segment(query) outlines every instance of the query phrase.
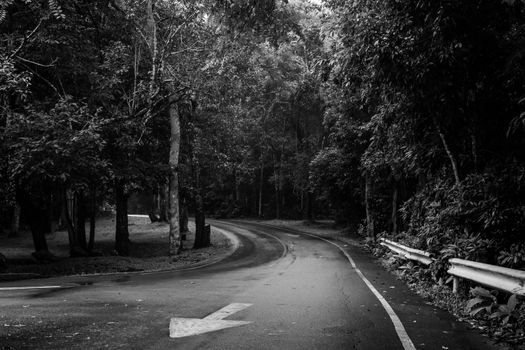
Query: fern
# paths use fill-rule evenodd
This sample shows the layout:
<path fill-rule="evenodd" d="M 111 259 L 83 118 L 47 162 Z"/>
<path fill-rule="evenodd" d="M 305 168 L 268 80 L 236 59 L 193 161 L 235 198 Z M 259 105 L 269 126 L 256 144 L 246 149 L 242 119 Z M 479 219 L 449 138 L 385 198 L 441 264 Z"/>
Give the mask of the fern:
<path fill-rule="evenodd" d="M 57 0 L 49 0 L 49 7 L 51 11 L 51 12 L 56 19 L 64 19 L 65 17 L 65 16 L 60 5 Z"/>

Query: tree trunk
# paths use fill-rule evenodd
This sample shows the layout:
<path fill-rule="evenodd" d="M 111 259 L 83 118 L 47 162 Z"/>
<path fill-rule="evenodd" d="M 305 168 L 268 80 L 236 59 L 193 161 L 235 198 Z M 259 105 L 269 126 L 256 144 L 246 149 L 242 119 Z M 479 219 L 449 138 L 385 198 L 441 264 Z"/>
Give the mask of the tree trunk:
<path fill-rule="evenodd" d="M 255 171 L 254 175 L 254 179 L 253 186 L 251 186 L 251 206 L 250 215 L 256 215 L 258 207 L 258 203 L 257 188 L 256 183 L 257 185 L 257 174 Z"/>
<path fill-rule="evenodd" d="M 280 219 L 280 205 L 279 192 L 277 188 L 276 187 L 275 194 L 275 217 L 276 219 Z"/>
<path fill-rule="evenodd" d="M 11 226 L 10 228 L 9 237 L 14 237 L 18 235 L 20 226 L 20 217 L 21 209 L 20 205 L 17 200 L 13 206 L 12 213 Z"/>
<path fill-rule="evenodd" d="M 78 213 L 76 209 L 69 206 L 74 206 L 75 202 L 74 198 L 74 194 L 70 191 L 63 189 L 62 191 L 62 195 L 64 206 L 63 214 L 65 222 L 67 227 L 69 244 L 70 254 L 71 257 L 80 256 L 87 256 L 87 252 L 82 246 L 79 239 L 78 230 Z M 72 212 L 76 216 L 74 217 L 70 216 Z M 84 233 L 84 243 L 85 241 L 85 231 Z"/>
<path fill-rule="evenodd" d="M 189 232 L 188 223 L 188 213 L 187 202 L 185 202 L 182 206 L 180 214 L 180 228 L 181 232 L 185 233 Z"/>
<path fill-rule="evenodd" d="M 178 175 L 180 140 L 180 123 L 178 107 L 174 101 L 170 101 L 169 115 L 170 119 L 170 141 L 169 164 L 169 237 L 169 254 L 174 255 L 179 254 L 181 249 L 181 242 L 179 222 L 179 199 L 178 195 L 179 190 Z"/>
<path fill-rule="evenodd" d="M 437 123 L 438 122 L 434 120 L 435 125 L 438 133 L 451 164 L 456 185 L 461 188 L 461 183 L 459 173 L 457 161 L 451 150 L 441 129 Z"/>
<path fill-rule="evenodd" d="M 393 191 L 392 200 L 392 213 L 391 217 L 392 225 L 392 232 L 397 235 L 398 229 L 397 219 L 398 203 L 398 182 L 394 181 Z"/>
<path fill-rule="evenodd" d="M 304 220 L 311 222 L 313 221 L 313 193 L 307 190 L 306 194 L 304 210 L 303 209 Z"/>
<path fill-rule="evenodd" d="M 195 196 L 195 224 L 196 228 L 194 245 L 193 248 L 196 249 L 206 247 L 205 236 L 205 216 L 203 208 L 202 197 L 200 193 Z"/>
<path fill-rule="evenodd" d="M 48 248 L 45 236 L 46 231 L 47 217 L 47 213 L 40 208 L 33 207 L 31 213 L 29 221 L 29 225 L 31 230 L 35 251 L 38 254 L 45 253 L 49 253 Z"/>
<path fill-rule="evenodd" d="M 194 249 L 202 248 L 207 246 L 205 234 L 205 217 L 202 192 L 201 175 L 201 167 L 195 149 L 199 140 L 195 134 L 189 131 L 187 140 L 190 150 L 191 159 L 190 159 L 193 182 L 193 199 L 195 211 L 195 230 Z M 237 193 L 237 171 L 234 175 L 235 186 L 235 190 Z"/>
<path fill-rule="evenodd" d="M 260 166 L 260 173 L 259 192 L 258 211 L 258 217 L 262 217 L 262 200 L 263 192 L 264 172 L 264 163 L 262 154 L 261 153 Z"/>
<path fill-rule="evenodd" d="M 66 190 L 66 195 L 65 199 L 67 213 L 69 216 L 71 223 L 72 227 L 74 227 L 75 223 L 76 213 L 75 198 L 74 194 L 75 193 L 70 190 Z"/>
<path fill-rule="evenodd" d="M 4 255 L 0 253 L 0 272 L 2 272 L 7 269 L 8 265 L 8 263 L 7 259 Z"/>
<path fill-rule="evenodd" d="M 196 229 L 195 234 L 194 249 L 206 247 L 205 226 L 205 217 L 201 186 L 200 177 L 200 166 L 198 162 L 195 157 L 193 157 L 194 179 L 194 185 L 195 191 L 194 196 L 195 218 L 195 225 Z"/>
<path fill-rule="evenodd" d="M 235 199 L 236 203 L 239 203 L 241 199 L 240 194 L 240 184 L 239 171 L 237 170 L 235 170 Z"/>
<path fill-rule="evenodd" d="M 164 184 L 160 186 L 159 187 L 159 220 L 162 222 L 168 222 L 168 218 L 169 216 L 168 209 L 169 211 L 167 196 L 168 198 L 169 187 L 169 183 L 168 181 L 168 185 Z"/>
<path fill-rule="evenodd" d="M 371 239 L 375 241 L 374 221 L 372 215 L 370 204 L 371 188 L 371 178 L 368 172 L 365 176 L 365 207 L 366 211 L 367 231 L 367 236 Z"/>
<path fill-rule="evenodd" d="M 86 214 L 85 197 L 83 191 L 79 191 L 76 195 L 76 204 L 77 208 L 76 213 L 77 213 L 75 226 L 78 239 L 78 244 L 82 249 L 87 251 L 88 247 L 87 246 L 86 237 L 85 222 Z"/>
<path fill-rule="evenodd" d="M 61 196 L 60 209 L 60 213 L 58 221 L 57 229 L 59 230 L 63 230 L 68 228 L 67 224 L 66 215 L 67 205 L 67 201 L 65 201 L 63 196 Z"/>
<path fill-rule="evenodd" d="M 276 219 L 280 219 L 280 200 L 279 181 L 280 183 L 279 173 L 276 166 L 275 157 L 273 161 L 274 171 L 274 178 L 275 184 L 274 182 L 275 196 L 275 217 Z"/>
<path fill-rule="evenodd" d="M 26 214 L 32 235 L 35 251 L 34 256 L 50 256 L 45 235 L 46 228 L 47 212 L 44 204 L 40 205 L 41 199 L 40 201 L 34 198 L 29 194 L 24 192 L 18 192 L 18 198 L 23 209 Z"/>
<path fill-rule="evenodd" d="M 148 103 L 150 107 L 147 112 L 151 115 L 151 108 L 153 105 L 153 96 L 155 95 L 155 91 L 157 87 L 157 67 L 158 53 L 157 36 L 156 38 L 157 30 L 155 16 L 154 17 L 155 0 L 148 0 L 147 5 L 147 24 L 149 40 L 149 45 L 152 63 L 150 79 L 149 92 L 149 99 Z"/>
<path fill-rule="evenodd" d="M 90 229 L 89 236 L 88 251 L 92 253 L 94 246 L 95 235 L 96 215 L 97 210 L 96 193 L 97 193 L 95 184 L 94 183 L 91 187 L 90 206 Z"/>
<path fill-rule="evenodd" d="M 48 203 L 46 215 L 47 215 L 46 224 L 46 228 L 45 230 L 46 234 L 50 234 L 54 232 L 55 226 L 53 223 L 54 219 L 53 211 L 54 201 L 53 194 L 51 193 L 48 198 L 49 198 Z"/>
<path fill-rule="evenodd" d="M 115 191 L 116 215 L 115 249 L 119 255 L 125 256 L 129 255 L 129 250 L 130 242 L 129 238 L 127 205 L 128 197 L 126 193 L 124 188 L 125 182 L 122 180 L 117 180 L 114 187 Z"/>
<path fill-rule="evenodd" d="M 278 180 L 279 188 L 279 192 L 280 208 L 285 208 L 286 203 L 286 199 L 283 193 L 283 185 L 284 187 L 283 181 L 284 183 L 283 174 L 283 170 L 284 146 L 284 142 L 281 146 L 281 149 L 279 161 L 279 168 L 278 173 L 279 177 Z"/>
<path fill-rule="evenodd" d="M 158 195 L 154 193 L 151 193 L 151 196 L 148 196 L 148 199 L 152 199 L 148 201 L 148 216 L 150 220 L 151 223 L 159 222 L 159 215 L 158 217 L 156 213 L 158 210 L 158 204 L 157 206 L 158 201 L 157 199 Z"/>
<path fill-rule="evenodd" d="M 470 131 L 471 144 L 471 148 L 473 159 L 473 163 L 474 171 L 477 172 L 478 170 L 478 159 L 477 140 L 475 130 L 475 129 L 473 126 Z"/>
<path fill-rule="evenodd" d="M 69 206 L 70 202 L 68 198 L 69 195 L 67 190 L 64 189 L 62 192 L 63 194 L 63 214 L 68 233 L 68 238 L 70 251 L 70 255 L 71 253 L 77 245 L 75 231 L 72 219 L 71 218 Z"/>

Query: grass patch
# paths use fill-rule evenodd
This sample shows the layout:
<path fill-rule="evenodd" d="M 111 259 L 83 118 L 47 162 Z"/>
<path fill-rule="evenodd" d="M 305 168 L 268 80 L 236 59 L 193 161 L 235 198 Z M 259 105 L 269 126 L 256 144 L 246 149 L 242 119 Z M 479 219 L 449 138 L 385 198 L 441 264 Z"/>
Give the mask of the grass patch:
<path fill-rule="evenodd" d="M 30 257 L 33 250 L 30 232 L 22 232 L 19 237 L 11 238 L 1 237 L 0 241 L 1 251 L 7 257 L 9 265 L 4 275 L 5 279 L 12 279 L 16 274 L 20 274 L 20 278 L 24 278 L 24 274 L 35 273 L 44 277 L 101 273 L 148 271 L 179 269 L 219 258 L 227 255 L 230 249 L 230 243 L 228 239 L 217 231 L 212 230 L 210 247 L 195 250 L 191 249 L 194 241 L 193 225 L 190 225 L 190 232 L 183 244 L 184 248 L 180 255 L 174 256 L 168 256 L 168 225 L 164 223 L 150 223 L 148 218 L 130 218 L 130 255 L 125 257 L 116 255 L 114 248 L 114 218 L 103 218 L 97 221 L 97 232 L 95 248 L 99 256 L 68 258 L 69 248 L 66 231 L 59 231 L 47 236 L 50 252 L 57 256 L 57 261 L 46 263 L 39 263 Z"/>

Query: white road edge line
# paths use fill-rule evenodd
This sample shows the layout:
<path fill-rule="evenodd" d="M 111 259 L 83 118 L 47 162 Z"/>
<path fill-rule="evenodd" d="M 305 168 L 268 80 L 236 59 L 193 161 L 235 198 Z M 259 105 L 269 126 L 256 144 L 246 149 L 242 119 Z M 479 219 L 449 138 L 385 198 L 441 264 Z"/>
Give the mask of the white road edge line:
<path fill-rule="evenodd" d="M 331 241 L 319 236 L 301 231 L 301 234 L 309 236 L 326 242 L 334 246 L 343 252 L 343 253 L 350 263 L 358 275 L 363 281 L 380 302 L 390 318 L 394 326 L 396 332 L 404 349 L 405 350 L 417 350 L 410 337 L 409 337 L 403 324 L 393 309 L 387 301 L 364 275 L 358 267 L 352 257 L 339 245 Z M 287 249 L 285 244 L 277 237 L 272 234 L 261 232 L 276 239 Z M 278 226 L 268 225 L 259 223 L 258 225 L 276 229 L 283 228 Z M 283 257 L 286 253 L 286 249 L 283 254 Z M 240 227 L 234 224 L 233 226 Z"/>
<path fill-rule="evenodd" d="M 380 302 L 385 310 L 389 316 L 393 324 L 397 334 L 405 350 L 417 350 L 407 333 L 401 321 L 393 309 L 387 301 L 364 275 L 355 263 L 352 257 L 341 247 L 337 244 L 324 238 L 308 233 L 302 232 L 302 234 L 322 240 L 335 246 L 342 251 L 358 275 L 364 282 L 367 286 Z"/>
<path fill-rule="evenodd" d="M 22 290 L 41 289 L 55 289 L 62 288 L 62 286 L 22 286 L 20 287 L 0 287 L 0 291 L 5 291 Z"/>

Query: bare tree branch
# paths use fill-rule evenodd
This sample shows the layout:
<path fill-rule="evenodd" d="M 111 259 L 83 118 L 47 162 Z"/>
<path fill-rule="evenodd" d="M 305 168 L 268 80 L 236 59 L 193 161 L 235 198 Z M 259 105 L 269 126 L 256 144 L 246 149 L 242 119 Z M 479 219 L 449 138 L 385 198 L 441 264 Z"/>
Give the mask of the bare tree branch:
<path fill-rule="evenodd" d="M 56 59 L 52 62 L 48 64 L 44 64 L 27 59 L 20 56 L 15 56 L 16 58 L 27 63 L 38 66 L 47 68 L 54 67 L 57 60 Z"/>
<path fill-rule="evenodd" d="M 20 44 L 15 50 L 9 57 L 9 59 L 11 59 L 19 54 L 19 53 L 24 47 L 27 42 L 38 30 L 43 22 L 43 18 L 41 18 L 35 28 L 26 36 L 24 38 Z"/>
<path fill-rule="evenodd" d="M 62 96 L 57 88 L 52 83 L 37 72 L 25 63 L 21 63 L 24 67 L 30 71 L 35 75 L 37 76 L 54 90 L 60 98 L 63 98 L 65 96 Z"/>

